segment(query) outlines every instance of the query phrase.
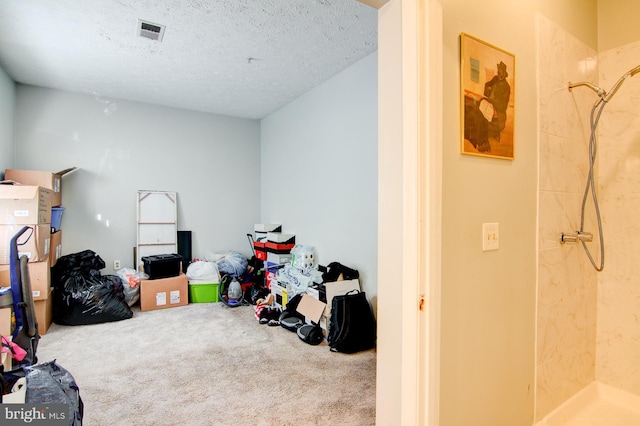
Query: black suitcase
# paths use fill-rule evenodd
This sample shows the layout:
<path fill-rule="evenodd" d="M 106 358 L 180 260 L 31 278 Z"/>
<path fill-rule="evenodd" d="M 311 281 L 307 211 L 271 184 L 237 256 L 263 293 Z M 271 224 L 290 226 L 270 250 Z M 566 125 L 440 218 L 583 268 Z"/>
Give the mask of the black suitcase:
<path fill-rule="evenodd" d="M 180 269 L 182 258 L 179 254 L 160 254 L 156 255 L 141 257 L 144 265 L 144 272 L 149 275 L 149 279 L 158 279 L 178 276 L 180 273 Z"/>

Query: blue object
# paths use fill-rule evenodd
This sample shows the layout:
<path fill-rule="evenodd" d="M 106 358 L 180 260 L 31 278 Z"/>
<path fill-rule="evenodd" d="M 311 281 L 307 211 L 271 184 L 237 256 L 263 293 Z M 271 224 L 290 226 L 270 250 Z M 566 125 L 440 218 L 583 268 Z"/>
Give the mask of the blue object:
<path fill-rule="evenodd" d="M 31 233 L 22 244 L 26 243 L 33 234 L 33 228 L 25 225 L 20 231 L 11 238 L 10 243 L 10 283 L 13 299 L 14 311 L 16 322 L 16 327 L 12 337 L 15 339 L 22 326 L 22 311 L 20 304 L 23 300 L 21 289 L 22 284 L 21 279 L 20 264 L 18 250 L 18 239 L 27 231 L 31 230 Z"/>
<path fill-rule="evenodd" d="M 51 220 L 51 227 L 55 229 L 55 231 L 59 231 L 61 229 L 61 225 L 62 215 L 65 209 L 66 208 L 59 206 L 61 207 L 53 207 L 52 209 Z"/>

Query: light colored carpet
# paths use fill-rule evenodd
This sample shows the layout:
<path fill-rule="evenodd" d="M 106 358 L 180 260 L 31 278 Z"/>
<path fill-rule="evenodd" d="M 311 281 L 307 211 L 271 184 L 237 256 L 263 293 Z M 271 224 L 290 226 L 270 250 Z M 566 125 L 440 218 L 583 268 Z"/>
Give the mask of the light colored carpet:
<path fill-rule="evenodd" d="M 147 312 L 134 308 L 134 318 L 117 322 L 79 326 L 61 326 L 54 323 L 40 341 L 37 354 L 41 362 L 55 359 L 75 377 L 85 406 L 84 426 L 115 425 L 296 425 L 375 425 L 376 350 L 372 350 L 350 355 L 330 352 L 325 340 L 320 346 L 311 346 L 301 341 L 296 334 L 281 327 L 271 327 L 259 324 L 253 315 L 253 306 L 230 308 L 220 303 L 204 303 Z"/>

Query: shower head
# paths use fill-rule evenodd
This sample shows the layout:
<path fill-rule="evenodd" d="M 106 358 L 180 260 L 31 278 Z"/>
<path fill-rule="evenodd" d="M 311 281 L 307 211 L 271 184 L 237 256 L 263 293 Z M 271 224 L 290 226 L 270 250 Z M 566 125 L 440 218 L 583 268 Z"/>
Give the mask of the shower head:
<path fill-rule="evenodd" d="M 616 83 L 609 92 L 609 93 L 602 97 L 604 102 L 608 102 L 614 95 L 620 87 L 625 80 L 629 77 L 633 77 L 635 75 L 639 72 L 640 72 L 640 65 L 639 65 L 625 73 Z"/>
<path fill-rule="evenodd" d="M 638 73 L 640 72 L 640 65 L 637 66 L 629 71 L 628 73 L 630 77 L 632 77 Z"/>

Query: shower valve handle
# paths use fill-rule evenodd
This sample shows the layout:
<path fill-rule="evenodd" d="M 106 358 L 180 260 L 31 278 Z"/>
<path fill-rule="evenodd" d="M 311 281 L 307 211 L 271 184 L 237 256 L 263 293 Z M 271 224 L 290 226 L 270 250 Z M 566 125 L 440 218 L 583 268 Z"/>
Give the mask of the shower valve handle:
<path fill-rule="evenodd" d="M 561 243 L 567 243 L 588 242 L 593 242 L 593 234 L 586 232 L 577 232 L 569 234 L 562 233 L 560 239 Z"/>

